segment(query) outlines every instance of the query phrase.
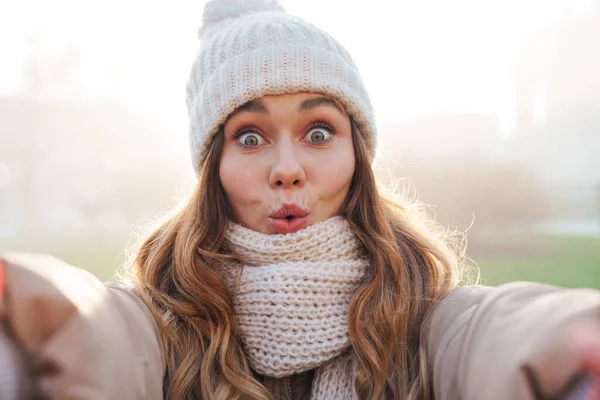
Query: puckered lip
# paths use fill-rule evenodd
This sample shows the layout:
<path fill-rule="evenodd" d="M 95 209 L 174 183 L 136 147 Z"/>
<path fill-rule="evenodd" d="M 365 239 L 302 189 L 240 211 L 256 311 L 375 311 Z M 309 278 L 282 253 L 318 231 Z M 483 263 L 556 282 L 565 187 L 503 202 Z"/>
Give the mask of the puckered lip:
<path fill-rule="evenodd" d="M 282 204 L 284 205 L 267 216 L 271 218 L 276 219 L 297 218 L 301 218 L 305 217 L 309 215 L 309 211 L 295 204 Z"/>

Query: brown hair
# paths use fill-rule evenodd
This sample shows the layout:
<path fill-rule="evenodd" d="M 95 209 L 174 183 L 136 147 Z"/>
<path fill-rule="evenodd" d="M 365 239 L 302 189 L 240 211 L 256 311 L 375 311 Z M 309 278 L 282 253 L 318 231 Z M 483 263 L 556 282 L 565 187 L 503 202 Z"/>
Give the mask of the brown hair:
<path fill-rule="evenodd" d="M 135 288 L 148 303 L 161 325 L 167 367 L 164 392 L 168 399 L 267 399 L 271 396 L 254 377 L 244 354 L 236 328 L 233 304 L 225 285 L 211 267 L 214 263 L 237 257 L 227 250 L 224 236 L 229 214 L 228 203 L 218 177 L 218 167 L 223 144 L 223 131 L 213 137 L 199 168 L 199 182 L 188 201 L 155 230 L 140 246 L 130 271 Z M 358 362 L 356 388 L 360 399 L 400 398 L 413 399 L 433 398 L 426 355 L 427 320 L 442 297 L 458 284 L 459 260 L 443 240 L 433 240 L 437 236 L 419 227 L 421 215 L 380 195 L 372 168 L 368 160 L 366 145 L 355 123 L 351 121 L 356 161 L 356 165 L 349 195 L 341 210 L 370 255 L 371 265 L 367 279 L 353 297 L 348 318 L 350 342 Z"/>

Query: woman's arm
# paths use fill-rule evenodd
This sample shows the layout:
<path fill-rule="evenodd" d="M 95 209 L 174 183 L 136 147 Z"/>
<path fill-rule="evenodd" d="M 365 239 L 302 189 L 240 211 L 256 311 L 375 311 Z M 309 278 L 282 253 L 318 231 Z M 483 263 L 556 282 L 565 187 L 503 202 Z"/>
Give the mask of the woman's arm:
<path fill-rule="evenodd" d="M 456 289 L 438 306 L 432 318 L 429 335 L 429 359 L 432 371 L 435 394 L 437 400 L 472 399 L 500 400 L 505 399 L 549 399 L 560 398 L 575 378 L 585 372 L 586 368 L 581 357 L 569 342 L 571 328 L 581 324 L 600 324 L 600 291 L 585 289 L 563 289 L 541 284 L 519 282 L 503 285 L 496 288 L 482 287 L 465 287 Z"/>
<path fill-rule="evenodd" d="M 68 399 L 162 399 L 164 364 L 157 326 L 149 311 L 141 300 L 128 290 L 104 285 L 89 273 L 46 256 L 10 253 L 0 258 L 6 278 L 3 308 L 3 313 L 20 348 L 30 358 L 37 381 L 43 393 L 53 398 Z"/>

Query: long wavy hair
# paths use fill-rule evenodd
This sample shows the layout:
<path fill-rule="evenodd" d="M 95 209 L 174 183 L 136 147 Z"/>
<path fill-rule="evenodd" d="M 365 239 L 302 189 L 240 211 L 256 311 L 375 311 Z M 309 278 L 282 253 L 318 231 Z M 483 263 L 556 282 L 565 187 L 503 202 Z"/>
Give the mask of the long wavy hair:
<path fill-rule="evenodd" d="M 229 205 L 219 179 L 218 170 L 224 139 L 221 129 L 213 138 L 199 166 L 199 182 L 191 196 L 143 241 L 134 257 L 129 273 L 135 289 L 148 304 L 158 322 L 162 335 L 166 363 L 165 394 L 166 399 L 269 399 L 270 395 L 253 374 L 246 358 L 236 326 L 235 311 L 230 293 L 212 267 L 215 263 L 238 258 L 228 250 L 224 236 L 230 213 Z M 356 165 L 348 197 L 340 210 L 366 249 L 371 261 L 368 276 L 352 298 L 348 318 L 349 338 L 358 366 L 355 384 L 360 399 L 433 399 L 430 369 L 427 360 L 427 321 L 438 302 L 460 282 L 461 250 L 446 241 L 439 229 L 426 229 L 422 215 L 412 206 L 406 206 L 381 196 L 368 156 L 366 145 L 355 123 L 351 120 Z"/>

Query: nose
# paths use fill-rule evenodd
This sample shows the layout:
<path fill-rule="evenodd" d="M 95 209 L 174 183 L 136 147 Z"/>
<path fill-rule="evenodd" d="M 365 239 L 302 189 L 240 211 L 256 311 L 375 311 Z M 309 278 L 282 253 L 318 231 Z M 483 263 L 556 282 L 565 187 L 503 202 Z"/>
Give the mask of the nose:
<path fill-rule="evenodd" d="M 271 186 L 275 188 L 279 188 L 290 189 L 296 187 L 301 187 L 305 184 L 306 178 L 304 167 L 299 160 L 294 147 L 293 143 L 280 142 L 277 147 L 275 161 L 273 164 L 269 178 Z"/>

